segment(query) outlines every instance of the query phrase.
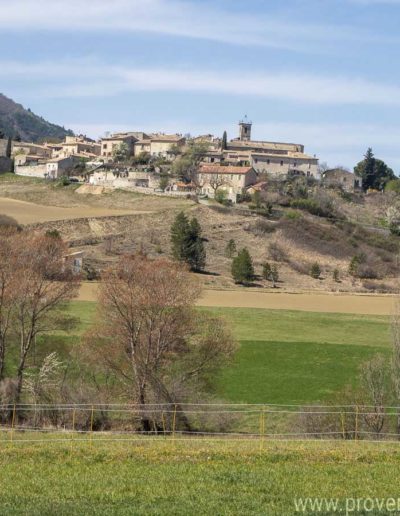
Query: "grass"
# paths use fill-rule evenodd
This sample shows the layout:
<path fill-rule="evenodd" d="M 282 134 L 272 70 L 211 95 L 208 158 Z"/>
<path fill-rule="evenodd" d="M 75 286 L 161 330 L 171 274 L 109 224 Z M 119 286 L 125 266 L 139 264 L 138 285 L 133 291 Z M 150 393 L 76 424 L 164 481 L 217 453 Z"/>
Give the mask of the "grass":
<path fill-rule="evenodd" d="M 178 442 L 164 441 L 144 443 L 139 440 L 129 443 L 76 443 L 72 446 L 49 441 L 40 445 L 18 444 L 0 444 L 0 510 L 2 515 L 79 515 L 83 514 L 104 515 L 172 514 L 176 515 L 253 514 L 284 515 L 295 514 L 294 500 L 303 497 L 316 497 L 337 498 L 343 505 L 345 497 L 370 498 L 398 497 L 397 477 L 400 465 L 400 455 L 396 444 L 384 444 L 311 442 L 303 443 L 266 442 L 261 453 L 258 442 Z"/>
<path fill-rule="evenodd" d="M 0 174 L 0 183 L 3 182 L 28 183 L 26 184 L 33 183 L 44 183 L 45 180 L 40 178 L 29 177 L 21 176 L 15 174 L 11 172 L 7 172 L 9 173 L 4 173 Z"/>
<path fill-rule="evenodd" d="M 239 343 L 239 349 L 233 361 L 217 380 L 218 397 L 228 401 L 254 403 L 279 403 L 283 404 L 312 403 L 330 399 L 347 384 L 355 382 L 361 365 L 377 353 L 388 353 L 390 348 L 390 330 L 388 317 L 344 314 L 329 314 L 294 311 L 239 308 L 206 309 L 225 318 Z M 71 314 L 81 320 L 72 335 L 59 334 L 46 336 L 38 345 L 39 359 L 52 351 L 55 344 L 62 359 L 67 360 L 71 349 L 94 318 L 96 306 L 94 302 L 73 302 L 70 307 Z"/>
<path fill-rule="evenodd" d="M 377 353 L 388 354 L 390 343 L 390 328 L 387 317 L 344 314 L 329 314 L 295 311 L 230 308 L 217 308 L 212 311 L 225 317 L 231 324 L 234 334 L 240 343 L 240 347 L 232 365 L 225 370 L 218 382 L 218 389 L 221 397 L 235 402 L 297 404 L 313 403 L 330 399 L 347 384 L 354 384 L 359 373 L 360 366 Z"/>

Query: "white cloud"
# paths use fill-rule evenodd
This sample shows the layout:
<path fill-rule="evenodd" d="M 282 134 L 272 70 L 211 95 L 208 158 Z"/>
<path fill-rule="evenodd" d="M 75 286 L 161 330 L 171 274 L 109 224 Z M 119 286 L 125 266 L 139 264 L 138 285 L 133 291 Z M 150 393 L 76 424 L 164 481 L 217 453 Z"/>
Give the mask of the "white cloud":
<path fill-rule="evenodd" d="M 87 97 L 107 97 L 125 93 L 143 91 L 155 91 L 191 92 L 256 97 L 323 105 L 375 105 L 400 106 L 400 86 L 356 78 L 298 73 L 294 71 L 283 73 L 247 73 L 243 68 L 238 72 L 226 71 L 219 73 L 206 70 L 188 69 L 139 68 L 107 65 L 94 60 L 73 60 L 75 61 L 30 63 L 0 61 L 0 79 L 13 80 L 23 77 L 29 77 L 31 81 L 30 94 L 52 98 Z"/>
<path fill-rule="evenodd" d="M 341 43 L 354 40 L 370 41 L 375 36 L 346 26 L 312 24 L 307 22 L 263 14 L 238 13 L 233 10 L 222 10 L 208 2 L 175 0 L 87 0 L 83 2 L 79 0 L 0 0 L 0 28 L 16 31 L 46 30 L 55 31 L 117 31 L 159 33 L 169 35 L 218 41 L 239 45 L 258 45 L 302 51 L 321 52 L 324 43 Z"/>

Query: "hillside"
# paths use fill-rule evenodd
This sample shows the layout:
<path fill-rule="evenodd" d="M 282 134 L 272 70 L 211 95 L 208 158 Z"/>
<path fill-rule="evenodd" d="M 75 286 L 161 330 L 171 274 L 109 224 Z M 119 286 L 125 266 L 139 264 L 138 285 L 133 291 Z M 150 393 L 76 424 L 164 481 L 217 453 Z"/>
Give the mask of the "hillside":
<path fill-rule="evenodd" d="M 0 93 L 0 132 L 3 132 L 6 136 L 13 137 L 19 135 L 23 141 L 29 141 L 36 142 L 43 138 L 63 138 L 67 135 L 72 135 L 73 132 L 62 127 L 51 123 L 45 120 L 41 117 L 24 108 L 21 104 L 17 104 L 11 99 Z"/>
<path fill-rule="evenodd" d="M 226 254 L 226 246 L 231 238 L 239 249 L 247 246 L 252 256 L 257 277 L 253 288 L 271 288 L 271 284 L 261 278 L 262 266 L 266 260 L 279 266 L 278 291 L 316 290 L 354 292 L 397 292 L 399 237 L 391 234 L 382 224 L 386 208 L 395 201 L 388 195 L 380 194 L 344 199 L 334 192 L 317 191 L 328 207 L 325 196 L 333 205 L 336 218 L 317 216 L 304 210 L 281 206 L 285 199 L 274 198 L 272 215 L 266 217 L 243 207 L 227 208 L 217 205 L 194 204 L 191 200 L 148 196 L 116 190 L 99 195 L 76 194 L 76 187 L 61 188 L 38 180 L 34 181 L 11 176 L 0 181 L 0 197 L 7 197 L 8 201 L 0 200 L 0 212 L 14 217 L 24 224 L 32 224 L 43 229 L 57 229 L 72 247 L 85 251 L 86 262 L 99 269 L 114 261 L 123 253 L 141 250 L 152 256 L 170 255 L 170 227 L 177 213 L 182 209 L 199 220 L 206 240 L 207 262 L 207 274 L 199 275 L 206 288 L 234 288 L 231 272 L 231 259 Z M 13 209 L 11 199 L 36 203 L 27 213 L 18 215 L 18 202 Z M 310 276 L 311 267 L 317 261 L 321 269 L 320 280 Z M 349 267 L 355 256 L 359 262 L 357 274 L 349 274 Z M 102 209 L 101 218 L 92 219 L 93 210 Z M 65 215 L 65 207 L 72 211 L 70 216 Z M 334 270 L 338 271 L 338 280 L 333 277 Z M 115 210 L 120 210 L 120 216 L 115 218 Z M 80 218 L 77 210 L 82 210 Z"/>

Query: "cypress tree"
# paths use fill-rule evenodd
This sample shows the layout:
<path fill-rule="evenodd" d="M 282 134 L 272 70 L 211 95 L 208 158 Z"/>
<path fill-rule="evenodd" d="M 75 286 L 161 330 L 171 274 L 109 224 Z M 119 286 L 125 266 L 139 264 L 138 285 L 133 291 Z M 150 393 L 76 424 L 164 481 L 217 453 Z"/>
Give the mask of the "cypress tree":
<path fill-rule="evenodd" d="M 227 148 L 227 133 L 228 132 L 224 131 L 222 139 L 221 148 L 222 150 L 226 150 Z"/>

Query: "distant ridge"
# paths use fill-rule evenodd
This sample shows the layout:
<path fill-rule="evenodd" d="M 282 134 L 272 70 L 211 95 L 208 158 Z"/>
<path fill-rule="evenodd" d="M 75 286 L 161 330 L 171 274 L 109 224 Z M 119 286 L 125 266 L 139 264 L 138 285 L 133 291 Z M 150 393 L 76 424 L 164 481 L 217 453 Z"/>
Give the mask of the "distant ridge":
<path fill-rule="evenodd" d="M 0 93 L 0 130 L 5 136 L 14 138 L 19 136 L 22 141 L 28 141 L 37 142 L 43 139 L 62 139 L 68 135 L 73 135 L 73 132 L 55 124 L 50 123 L 39 116 L 26 109 L 20 104 L 18 104 L 11 99 Z"/>

